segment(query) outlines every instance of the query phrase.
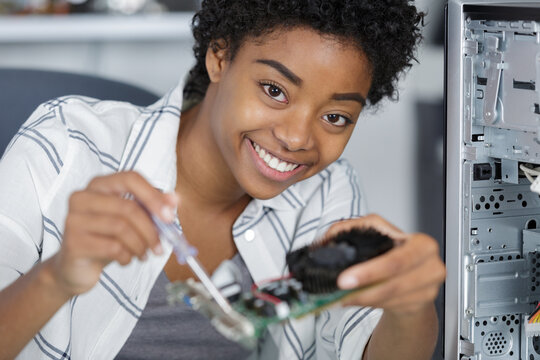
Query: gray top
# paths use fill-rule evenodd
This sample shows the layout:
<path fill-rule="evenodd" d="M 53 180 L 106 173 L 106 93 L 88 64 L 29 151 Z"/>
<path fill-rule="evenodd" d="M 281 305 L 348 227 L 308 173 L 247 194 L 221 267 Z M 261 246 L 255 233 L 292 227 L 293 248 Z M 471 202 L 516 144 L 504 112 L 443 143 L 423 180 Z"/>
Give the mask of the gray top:
<path fill-rule="evenodd" d="M 226 339 L 214 329 L 207 318 L 183 303 L 172 306 L 168 305 L 166 298 L 167 297 L 166 284 L 170 282 L 163 271 L 159 276 L 151 292 L 146 306 L 132 333 L 115 359 L 119 360 L 184 359 L 194 360 L 199 359 L 245 359 L 252 353 L 239 345 Z M 251 282 L 251 278 L 241 258 L 237 255 L 232 259 L 234 264 L 241 270 L 243 280 L 242 289 Z"/>

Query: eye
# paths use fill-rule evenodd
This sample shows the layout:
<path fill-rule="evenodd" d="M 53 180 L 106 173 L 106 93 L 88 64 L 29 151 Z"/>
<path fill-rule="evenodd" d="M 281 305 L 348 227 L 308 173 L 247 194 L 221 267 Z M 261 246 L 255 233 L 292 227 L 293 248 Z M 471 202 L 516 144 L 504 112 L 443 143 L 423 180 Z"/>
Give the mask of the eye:
<path fill-rule="evenodd" d="M 352 122 L 349 118 L 338 114 L 327 114 L 329 115 L 324 115 L 323 118 L 325 120 L 331 124 L 338 127 L 342 127 L 353 123 Z"/>
<path fill-rule="evenodd" d="M 268 83 L 261 83 L 261 85 L 264 91 L 268 96 L 281 103 L 288 104 L 288 101 L 287 97 L 282 89 L 278 86 L 274 84 Z"/>

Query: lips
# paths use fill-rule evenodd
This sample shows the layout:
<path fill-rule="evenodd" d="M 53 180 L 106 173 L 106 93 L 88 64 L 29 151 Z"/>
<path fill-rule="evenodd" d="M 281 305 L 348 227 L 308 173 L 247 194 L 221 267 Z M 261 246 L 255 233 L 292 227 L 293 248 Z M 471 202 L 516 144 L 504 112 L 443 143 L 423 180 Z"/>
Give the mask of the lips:
<path fill-rule="evenodd" d="M 273 181 L 282 182 L 289 181 L 299 173 L 304 171 L 307 168 L 305 164 L 296 163 L 281 159 L 251 140 L 252 139 L 245 138 L 245 143 L 248 147 L 250 153 L 256 167 L 263 176 Z"/>

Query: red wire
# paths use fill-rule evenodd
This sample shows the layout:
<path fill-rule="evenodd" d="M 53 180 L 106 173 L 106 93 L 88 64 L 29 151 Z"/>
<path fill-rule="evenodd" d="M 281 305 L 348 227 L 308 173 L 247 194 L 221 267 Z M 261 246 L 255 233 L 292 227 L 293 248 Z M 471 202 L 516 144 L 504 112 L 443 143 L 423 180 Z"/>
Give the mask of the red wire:
<path fill-rule="evenodd" d="M 252 286 L 252 294 L 256 297 L 265 301 L 267 301 L 276 305 L 282 302 L 282 300 L 274 296 L 267 293 L 261 292 L 260 286 L 274 282 L 283 280 L 291 278 L 291 274 L 284 276 L 276 278 L 266 279 L 258 283 L 259 284 L 254 283 Z"/>

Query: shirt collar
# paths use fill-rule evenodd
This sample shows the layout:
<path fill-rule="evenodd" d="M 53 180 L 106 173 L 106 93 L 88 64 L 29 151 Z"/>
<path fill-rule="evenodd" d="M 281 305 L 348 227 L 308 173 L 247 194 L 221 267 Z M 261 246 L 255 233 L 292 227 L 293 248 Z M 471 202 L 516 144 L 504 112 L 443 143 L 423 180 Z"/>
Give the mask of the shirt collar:
<path fill-rule="evenodd" d="M 255 199 L 261 206 L 278 210 L 294 210 L 305 207 L 306 203 L 304 198 L 299 190 L 297 185 L 293 185 L 278 195 L 271 199 L 263 200 Z"/>

